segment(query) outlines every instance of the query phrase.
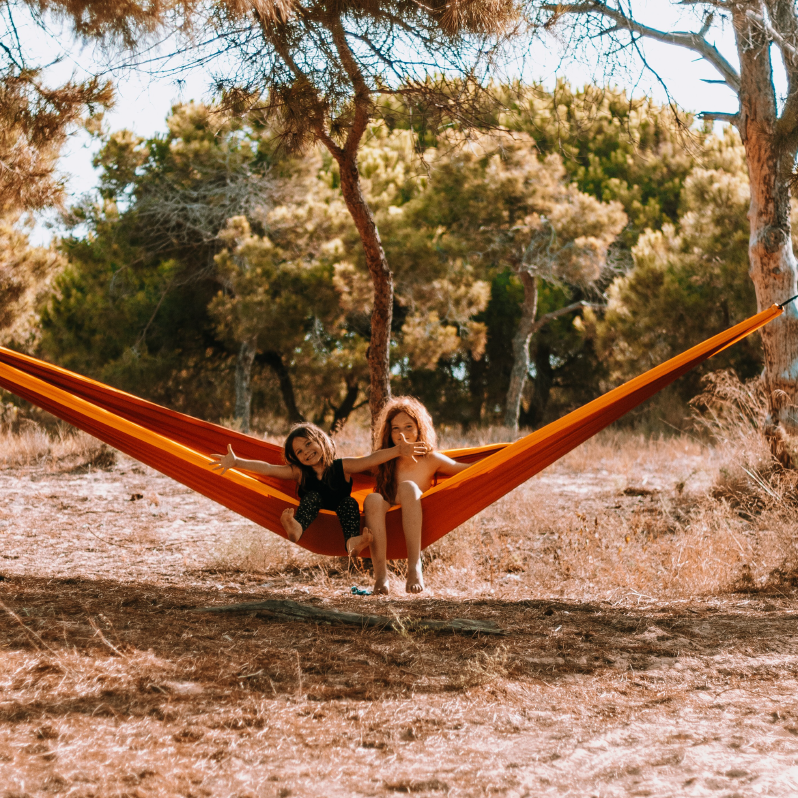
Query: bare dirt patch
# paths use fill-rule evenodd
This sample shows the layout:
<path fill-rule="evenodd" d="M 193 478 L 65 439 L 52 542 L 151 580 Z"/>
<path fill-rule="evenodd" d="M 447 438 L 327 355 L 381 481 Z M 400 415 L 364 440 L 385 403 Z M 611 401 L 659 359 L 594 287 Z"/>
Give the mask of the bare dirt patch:
<path fill-rule="evenodd" d="M 0 475 L 0 796 L 379 796 L 402 795 L 746 796 L 798 794 L 798 612 L 789 576 L 793 556 L 788 517 L 775 506 L 748 517 L 710 494 L 723 458 L 687 439 L 657 442 L 607 436 L 580 449 L 427 551 L 428 594 L 417 597 L 353 597 L 350 585 L 369 586 L 368 572 L 308 554 L 125 457 L 94 462 L 91 448 L 17 458 Z M 264 599 L 289 599 L 332 609 L 413 618 L 468 618 L 497 622 L 507 633 L 503 637 L 385 631 L 282 621 L 258 614 L 198 615 L 193 608 Z"/>

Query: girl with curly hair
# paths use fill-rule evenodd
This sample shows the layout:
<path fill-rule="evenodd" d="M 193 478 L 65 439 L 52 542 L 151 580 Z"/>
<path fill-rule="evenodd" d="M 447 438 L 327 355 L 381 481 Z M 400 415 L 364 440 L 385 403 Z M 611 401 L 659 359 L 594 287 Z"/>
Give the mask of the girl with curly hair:
<path fill-rule="evenodd" d="M 352 474 L 370 470 L 392 459 L 424 454 L 427 450 L 425 444 L 400 441 L 399 445 L 378 451 L 364 457 L 335 459 L 335 442 L 322 430 L 313 424 L 303 423 L 294 426 L 287 436 L 284 447 L 285 465 L 274 465 L 262 461 L 238 459 L 230 444 L 226 454 L 215 454 L 213 468 L 223 474 L 230 468 L 237 468 L 278 478 L 298 481 L 299 507 L 286 508 L 281 515 L 281 523 L 290 541 L 298 542 L 304 532 L 322 509 L 335 511 L 342 526 L 347 553 L 354 557 L 372 543 L 372 534 L 368 528 L 360 529 L 360 512 L 356 500 L 351 497 Z"/>
<path fill-rule="evenodd" d="M 375 492 L 367 496 L 364 504 L 365 522 L 372 535 L 371 554 L 375 579 L 374 594 L 387 594 L 390 590 L 387 568 L 386 514 L 392 505 L 400 505 L 408 558 L 406 593 L 421 593 L 424 588 L 421 559 L 422 510 L 420 499 L 423 493 L 431 487 L 436 473 L 453 476 L 469 466 L 459 463 L 434 450 L 437 442 L 431 417 L 422 403 L 411 397 L 395 397 L 384 407 L 378 421 L 377 449 L 374 453 L 391 451 L 400 445 L 413 444 L 418 448 L 413 453 L 384 460 L 377 468 Z M 423 454 L 418 455 L 423 445 Z"/>

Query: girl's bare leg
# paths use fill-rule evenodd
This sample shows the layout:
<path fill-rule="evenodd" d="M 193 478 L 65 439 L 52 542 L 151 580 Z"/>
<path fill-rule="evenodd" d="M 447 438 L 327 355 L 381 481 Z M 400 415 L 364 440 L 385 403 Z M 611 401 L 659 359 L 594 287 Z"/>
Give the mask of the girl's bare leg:
<path fill-rule="evenodd" d="M 408 562 L 406 588 L 406 593 L 419 593 L 424 590 L 421 557 L 422 509 L 420 500 L 422 493 L 417 484 L 411 481 L 400 482 L 397 488 L 396 499 L 401 504 L 402 521 L 406 544 Z"/>
<path fill-rule="evenodd" d="M 387 568 L 387 551 L 386 514 L 390 506 L 382 496 L 376 493 L 372 493 L 365 497 L 364 506 L 365 524 L 372 534 L 373 539 L 370 544 L 370 549 L 375 581 L 373 592 L 377 594 L 388 594 L 390 590 Z"/>

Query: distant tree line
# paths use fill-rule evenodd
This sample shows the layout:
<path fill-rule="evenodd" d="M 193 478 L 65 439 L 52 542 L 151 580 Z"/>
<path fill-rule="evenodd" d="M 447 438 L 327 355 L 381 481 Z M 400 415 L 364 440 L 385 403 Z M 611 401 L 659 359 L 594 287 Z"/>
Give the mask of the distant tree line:
<path fill-rule="evenodd" d="M 756 310 L 753 288 L 747 275 L 748 191 L 744 153 L 735 133 L 714 136 L 708 128 L 687 130 L 653 102 L 590 86 L 578 91 L 561 82 L 550 92 L 533 85 L 494 87 L 501 101 L 481 126 L 427 126 L 428 116 L 396 95 L 366 127 L 358 156 L 360 181 L 395 281 L 390 356 L 393 391 L 415 393 L 443 423 L 538 426 Z M 340 166 L 326 149 L 310 146 L 302 156 L 286 150 L 267 113 L 190 103 L 173 108 L 166 133 L 145 141 L 127 130 L 107 133 L 96 164 L 102 171 L 99 194 L 70 211 L 74 233 L 60 243 L 58 277 L 41 266 L 42 251 L 29 249 L 26 299 L 5 323 L 5 340 L 125 389 L 204 417 L 234 419 L 240 426 L 310 418 L 331 427 L 369 400 L 368 361 L 374 291 L 360 237 L 340 192 Z M 759 343 L 752 339 L 714 359 L 706 368 L 732 367 L 747 378 L 761 370 Z M 678 424 L 700 375 L 681 381 L 657 412 Z M 36 270 L 47 273 L 45 289 L 33 290 Z"/>

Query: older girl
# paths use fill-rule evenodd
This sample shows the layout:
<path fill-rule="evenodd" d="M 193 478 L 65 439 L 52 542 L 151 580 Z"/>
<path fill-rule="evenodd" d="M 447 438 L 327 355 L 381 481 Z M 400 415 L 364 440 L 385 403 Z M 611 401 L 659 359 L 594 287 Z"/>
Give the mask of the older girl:
<path fill-rule="evenodd" d="M 399 446 L 412 444 L 417 447 L 412 453 L 386 458 L 378 465 L 375 492 L 366 497 L 364 506 L 365 522 L 372 536 L 371 553 L 375 579 L 374 593 L 386 594 L 390 591 L 387 568 L 386 512 L 394 505 L 400 505 L 408 558 L 406 593 L 420 593 L 424 589 L 421 558 L 422 507 L 420 501 L 422 494 L 432 486 L 435 474 L 453 475 L 465 469 L 469 465 L 458 463 L 435 450 L 436 437 L 431 418 L 423 404 L 411 397 L 395 397 L 385 406 L 379 418 L 376 454 L 396 450 Z"/>

